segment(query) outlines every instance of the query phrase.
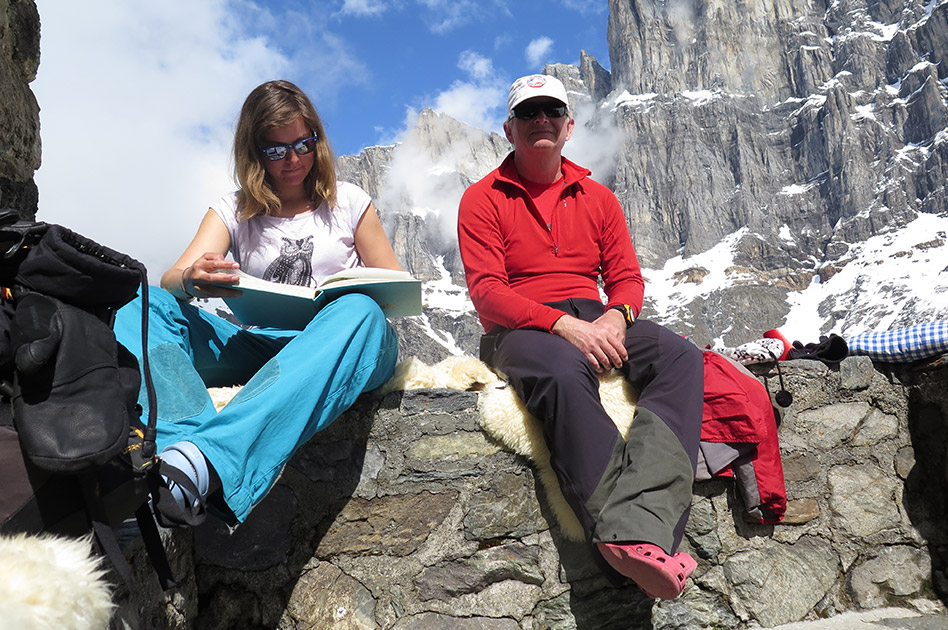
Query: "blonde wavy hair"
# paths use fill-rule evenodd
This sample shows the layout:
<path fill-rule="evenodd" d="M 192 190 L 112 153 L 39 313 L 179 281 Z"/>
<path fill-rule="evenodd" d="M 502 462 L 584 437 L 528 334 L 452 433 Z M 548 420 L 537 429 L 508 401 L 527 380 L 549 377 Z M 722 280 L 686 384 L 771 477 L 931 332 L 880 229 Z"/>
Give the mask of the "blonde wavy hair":
<path fill-rule="evenodd" d="M 269 130 L 290 125 L 301 116 L 307 128 L 317 137 L 314 165 L 304 182 L 315 207 L 326 200 L 332 208 L 336 202 L 336 161 L 319 117 L 309 98 L 294 84 L 285 80 L 275 80 L 259 85 L 247 97 L 242 107 L 234 138 L 234 170 L 239 189 L 237 196 L 238 219 L 248 219 L 263 214 L 275 214 L 281 209 L 281 201 L 271 187 L 264 166 L 264 158 L 259 149 L 264 143 L 264 137 Z"/>

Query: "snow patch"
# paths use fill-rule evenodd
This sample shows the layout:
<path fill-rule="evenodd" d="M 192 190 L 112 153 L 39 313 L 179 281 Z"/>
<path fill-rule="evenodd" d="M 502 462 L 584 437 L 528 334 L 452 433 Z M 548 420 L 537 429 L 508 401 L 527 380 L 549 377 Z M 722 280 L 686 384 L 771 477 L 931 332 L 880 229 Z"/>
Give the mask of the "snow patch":
<path fill-rule="evenodd" d="M 817 276 L 806 290 L 788 295 L 790 313 L 781 328 L 787 336 L 814 342 L 819 335 L 834 332 L 845 337 L 866 332 L 881 331 L 904 327 L 912 324 L 948 318 L 948 273 L 944 253 L 948 245 L 948 217 L 921 213 L 915 220 L 900 229 L 873 236 L 864 242 L 852 244 L 843 261 L 833 265 L 835 273 L 821 284 Z"/>
<path fill-rule="evenodd" d="M 695 91 L 682 91 L 681 95 L 691 101 L 694 106 L 700 106 L 705 104 L 720 97 L 721 95 L 719 91 L 706 90 L 697 90 Z"/>
<path fill-rule="evenodd" d="M 650 107 L 655 98 L 659 95 L 655 93 L 632 94 L 625 90 L 614 98 L 614 108 L 618 108 L 624 106 L 646 108 Z"/>

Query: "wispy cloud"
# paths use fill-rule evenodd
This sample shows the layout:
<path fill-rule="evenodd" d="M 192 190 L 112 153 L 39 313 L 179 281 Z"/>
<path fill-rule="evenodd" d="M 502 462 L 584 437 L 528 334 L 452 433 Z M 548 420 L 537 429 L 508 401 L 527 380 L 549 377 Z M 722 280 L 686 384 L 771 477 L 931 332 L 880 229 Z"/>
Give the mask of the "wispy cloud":
<path fill-rule="evenodd" d="M 475 80 L 482 81 L 491 77 L 494 73 L 493 65 L 491 60 L 473 51 L 468 50 L 461 53 L 459 57 L 458 67 L 469 74 Z"/>
<path fill-rule="evenodd" d="M 618 156 L 623 147 L 625 133 L 616 124 L 612 115 L 597 109 L 596 105 L 589 101 L 580 101 L 577 105 L 574 114 L 576 121 L 572 137 L 566 144 L 563 152 L 566 157 L 592 171 L 594 179 L 600 182 L 608 182 L 613 177 Z"/>
<path fill-rule="evenodd" d="M 250 17 L 264 24 L 269 15 L 249 6 L 255 15 L 236 14 L 221 1 L 194 3 L 187 0 L 169 0 L 159 3 L 128 3 L 121 0 L 92 0 L 80 3 L 40 4 L 44 56 L 33 88 L 41 107 L 43 164 L 35 176 L 40 190 L 39 219 L 63 224 L 143 261 L 150 270 L 152 283 L 173 262 L 188 243 L 209 204 L 234 186 L 229 173 L 233 125 L 242 100 L 254 85 L 288 71 L 288 58 L 259 37 L 246 37 L 242 21 Z"/>
<path fill-rule="evenodd" d="M 489 132 L 502 132 L 509 80 L 495 69 L 492 61 L 476 52 L 468 50 L 459 55 L 458 66 L 467 76 L 427 100 L 422 106 L 435 110 L 435 115 L 423 119 L 415 109 L 407 109 L 403 130 L 396 137 L 398 144 L 390 164 L 378 205 L 386 211 L 410 212 L 428 217 L 430 227 L 438 232 L 440 242 L 449 249 L 456 247 L 456 219 L 458 202 L 471 177 L 479 178 L 497 166 L 508 149 L 505 141 L 488 142 Z M 465 123 L 459 125 L 448 118 Z"/>
<path fill-rule="evenodd" d="M 343 5 L 338 14 L 360 17 L 377 17 L 384 13 L 390 8 L 392 3 L 385 0 L 344 0 Z"/>
<path fill-rule="evenodd" d="M 491 60 L 473 51 L 463 51 L 459 57 L 458 68 L 467 73 L 467 79 L 455 81 L 450 87 L 438 94 L 430 106 L 435 110 L 478 129 L 498 131 L 502 124 L 501 104 L 507 89 L 507 80 L 498 76 Z"/>
<path fill-rule="evenodd" d="M 566 8 L 575 10 L 581 13 L 590 14 L 599 14 L 608 10 L 608 3 L 601 0 L 560 0 L 560 4 Z"/>
<path fill-rule="evenodd" d="M 529 66 L 534 67 L 542 65 L 548 58 L 552 51 L 554 41 L 547 36 L 542 36 L 531 41 L 527 46 L 525 51 L 525 55 Z"/>

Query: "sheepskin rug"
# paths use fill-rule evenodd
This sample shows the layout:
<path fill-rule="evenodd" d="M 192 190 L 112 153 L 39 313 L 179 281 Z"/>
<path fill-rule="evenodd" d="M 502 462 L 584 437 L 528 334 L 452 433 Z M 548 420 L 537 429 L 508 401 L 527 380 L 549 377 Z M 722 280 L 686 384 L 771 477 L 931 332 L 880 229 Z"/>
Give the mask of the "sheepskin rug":
<path fill-rule="evenodd" d="M 579 541 L 584 540 L 584 532 L 578 519 L 566 501 L 550 463 L 550 453 L 543 436 L 542 424 L 528 412 L 510 385 L 480 360 L 467 356 L 448 358 L 431 367 L 412 357 L 398 365 L 392 379 L 382 387 L 386 391 L 426 388 L 445 388 L 480 392 L 478 400 L 479 421 L 486 433 L 512 451 L 528 459 L 535 468 L 548 499 L 549 504 L 565 538 Z M 600 397 L 604 407 L 625 439 L 632 422 L 637 394 L 617 370 L 600 374 Z"/>
<path fill-rule="evenodd" d="M 478 407 L 480 424 L 487 434 L 510 450 L 528 459 L 537 471 L 552 511 L 565 538 L 579 541 L 584 540 L 584 532 L 578 519 L 566 501 L 550 463 L 550 453 L 543 437 L 542 424 L 527 411 L 511 386 L 483 362 L 471 356 L 452 356 L 430 366 L 413 357 L 399 363 L 392 377 L 380 389 L 381 394 L 401 390 L 440 388 L 479 392 Z M 603 405 L 622 435 L 626 437 L 633 418 L 637 394 L 617 370 L 600 374 L 600 395 Z M 239 387 L 209 389 L 214 405 L 220 410 L 239 391 Z"/>
<path fill-rule="evenodd" d="M 21 630 L 107 630 L 113 610 L 110 588 L 105 578 L 106 572 L 101 565 L 102 559 L 92 554 L 91 536 L 78 539 L 48 535 L 31 536 L 22 534 L 0 537 L 0 574 L 3 578 L 3 585 L 0 589 L 0 627 Z"/>

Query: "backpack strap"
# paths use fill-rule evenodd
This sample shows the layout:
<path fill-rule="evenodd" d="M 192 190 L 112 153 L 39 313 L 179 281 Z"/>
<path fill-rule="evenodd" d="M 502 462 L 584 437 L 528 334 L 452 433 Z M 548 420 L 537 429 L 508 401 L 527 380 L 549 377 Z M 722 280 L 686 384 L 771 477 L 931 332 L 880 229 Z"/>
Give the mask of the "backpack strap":
<path fill-rule="evenodd" d="M 136 510 L 135 515 L 142 537 L 145 549 L 159 580 L 162 589 L 166 591 L 177 586 L 171 567 L 154 518 L 148 504 L 144 503 Z"/>
<path fill-rule="evenodd" d="M 102 500 L 102 491 L 97 477 L 93 471 L 77 475 L 85 502 L 86 511 L 91 524 L 95 540 L 101 553 L 107 556 L 129 591 L 133 590 L 134 581 L 131 570 L 119 545 L 113 527 L 109 524 L 106 514 L 106 510 Z"/>
<path fill-rule="evenodd" d="M 157 405 L 157 399 L 150 368 L 148 355 L 149 295 L 149 287 L 147 279 L 147 272 L 144 266 L 136 261 L 141 278 L 142 308 L 142 321 L 141 326 L 142 334 L 142 367 L 148 403 L 148 416 L 144 433 L 144 438 L 142 446 L 142 455 L 149 459 L 156 454 L 156 442 L 157 431 L 156 427 L 157 417 L 156 413 Z"/>

